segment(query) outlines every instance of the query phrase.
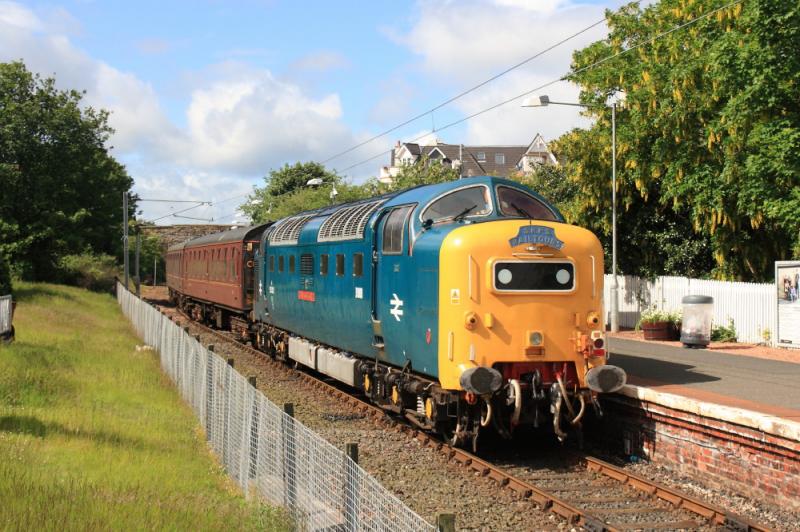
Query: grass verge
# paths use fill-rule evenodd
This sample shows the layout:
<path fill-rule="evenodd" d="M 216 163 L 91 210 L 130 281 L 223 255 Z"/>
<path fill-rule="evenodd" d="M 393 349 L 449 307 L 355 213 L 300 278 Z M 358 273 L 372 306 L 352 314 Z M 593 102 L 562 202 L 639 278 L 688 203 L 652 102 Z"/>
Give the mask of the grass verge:
<path fill-rule="evenodd" d="M 221 529 L 284 530 L 290 528 L 283 512 L 245 500 L 209 452 L 194 414 L 181 400 L 168 378 L 161 372 L 156 354 L 150 351 L 135 351 L 138 340 L 111 296 L 55 285 L 20 283 L 14 287 L 19 302 L 15 318 L 16 342 L 0 350 L 0 528 L 25 530 L 122 529 L 217 530 Z"/>

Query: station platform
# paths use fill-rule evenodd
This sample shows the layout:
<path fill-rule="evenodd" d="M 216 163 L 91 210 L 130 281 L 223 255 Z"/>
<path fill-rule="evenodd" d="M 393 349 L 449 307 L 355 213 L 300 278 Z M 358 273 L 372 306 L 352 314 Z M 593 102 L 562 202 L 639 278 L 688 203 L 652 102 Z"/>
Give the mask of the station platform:
<path fill-rule="evenodd" d="M 609 362 L 624 369 L 628 374 L 628 384 L 662 393 L 685 397 L 700 402 L 745 410 L 800 423 L 800 352 L 796 351 L 769 349 L 752 350 L 759 356 L 750 356 L 737 353 L 748 351 L 748 346 L 732 344 L 727 352 L 724 348 L 704 349 L 690 349 L 681 347 L 678 342 L 650 342 L 627 337 L 623 334 L 608 336 L 608 346 L 612 356 Z"/>

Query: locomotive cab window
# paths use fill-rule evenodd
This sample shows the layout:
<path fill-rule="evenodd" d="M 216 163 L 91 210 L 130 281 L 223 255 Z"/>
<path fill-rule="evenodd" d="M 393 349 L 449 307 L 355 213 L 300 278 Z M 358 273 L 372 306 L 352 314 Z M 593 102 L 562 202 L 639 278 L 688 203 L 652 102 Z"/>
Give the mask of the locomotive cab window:
<path fill-rule="evenodd" d="M 479 185 L 454 191 L 438 198 L 431 202 L 421 214 L 421 221 L 430 220 L 434 222 L 487 215 L 491 213 L 492 208 L 488 186 Z"/>
<path fill-rule="evenodd" d="M 329 256 L 328 254 L 321 254 L 320 257 L 320 275 L 324 275 L 323 276 L 328 274 L 328 270 Z"/>
<path fill-rule="evenodd" d="M 337 254 L 336 257 L 336 275 L 339 276 L 343 276 L 345 267 L 344 254 Z"/>
<path fill-rule="evenodd" d="M 382 252 L 386 254 L 402 254 L 405 223 L 409 213 L 415 206 L 411 205 L 409 206 L 404 206 L 393 209 L 386 219 L 383 229 L 383 233 Z"/>
<path fill-rule="evenodd" d="M 363 257 L 364 257 L 363 253 L 355 253 L 353 256 L 353 277 L 361 277 L 363 274 Z"/>
<path fill-rule="evenodd" d="M 544 220 L 557 221 L 557 217 L 553 211 L 541 201 L 536 198 L 517 189 L 505 186 L 498 186 L 496 190 L 500 213 L 505 216 L 512 217 L 522 217 L 540 220 Z"/>

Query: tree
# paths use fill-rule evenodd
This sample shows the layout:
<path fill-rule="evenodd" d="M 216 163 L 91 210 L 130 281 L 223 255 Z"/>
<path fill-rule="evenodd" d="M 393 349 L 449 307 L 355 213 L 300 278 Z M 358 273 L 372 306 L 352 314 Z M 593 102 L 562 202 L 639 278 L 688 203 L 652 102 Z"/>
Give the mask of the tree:
<path fill-rule="evenodd" d="M 752 0 L 731 6 L 693 24 L 587 70 L 582 68 L 650 39 L 658 34 L 721 6 L 721 0 L 663 0 L 644 9 L 633 3 L 608 16 L 609 37 L 574 53 L 572 80 L 581 86 L 581 101 L 590 106 L 589 114 L 597 119 L 592 129 L 571 131 L 555 143 L 580 188 L 580 222 L 607 236 L 610 229 L 610 114 L 604 102 L 618 90 L 627 96 L 617 116 L 619 225 L 623 238 L 634 236 L 629 249 L 633 257 L 638 246 L 639 256 L 622 270 L 631 274 L 650 269 L 664 257 L 663 239 L 672 242 L 676 251 L 682 239 L 691 251 L 672 267 L 704 268 L 715 277 L 759 281 L 771 278 L 773 260 L 786 259 L 800 250 L 800 78 L 800 7 L 796 2 Z M 653 240 L 642 241 L 648 233 Z"/>
<path fill-rule="evenodd" d="M 298 162 L 293 165 L 286 164 L 282 168 L 270 171 L 269 175 L 264 178 L 266 185 L 262 188 L 255 188 L 245 204 L 240 209 L 251 218 L 255 224 L 278 219 L 305 210 L 321 207 L 333 203 L 330 196 L 334 186 L 339 190 L 342 179 L 337 174 L 326 169 L 322 164 L 315 162 Z M 320 180 L 320 184 L 311 186 L 307 184 L 311 179 Z"/>
<path fill-rule="evenodd" d="M 82 92 L 56 90 L 54 78 L 43 79 L 29 72 L 22 62 L 0 63 L 0 198 L 0 254 L 5 255 L 14 271 L 24 278 L 34 280 L 50 280 L 56 278 L 58 257 L 88 251 L 119 254 L 119 209 L 123 191 L 128 191 L 133 183 L 123 167 L 110 156 L 105 144 L 113 130 L 108 125 L 108 112 L 82 106 Z"/>
<path fill-rule="evenodd" d="M 433 160 L 425 156 L 413 164 L 407 164 L 402 166 L 397 176 L 394 177 L 391 185 L 387 188 L 391 190 L 399 190 L 417 186 L 452 181 L 459 178 L 459 170 L 443 163 L 441 160 L 433 159 Z"/>

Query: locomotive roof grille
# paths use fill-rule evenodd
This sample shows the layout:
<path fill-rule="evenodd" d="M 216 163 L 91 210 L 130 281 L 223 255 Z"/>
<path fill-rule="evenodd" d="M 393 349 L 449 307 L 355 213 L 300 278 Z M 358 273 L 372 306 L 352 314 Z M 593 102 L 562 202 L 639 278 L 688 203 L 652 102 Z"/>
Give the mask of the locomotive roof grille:
<path fill-rule="evenodd" d="M 327 242 L 360 239 L 363 238 L 366 225 L 370 217 L 386 200 L 383 199 L 376 201 L 361 203 L 340 209 L 328 217 L 322 224 L 318 233 L 318 242 Z"/>
<path fill-rule="evenodd" d="M 297 244 L 300 232 L 305 224 L 313 218 L 312 214 L 304 216 L 297 216 L 286 219 L 272 230 L 269 234 L 269 243 L 272 245 L 290 245 Z"/>

